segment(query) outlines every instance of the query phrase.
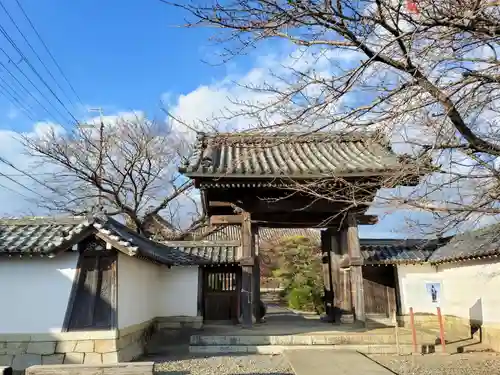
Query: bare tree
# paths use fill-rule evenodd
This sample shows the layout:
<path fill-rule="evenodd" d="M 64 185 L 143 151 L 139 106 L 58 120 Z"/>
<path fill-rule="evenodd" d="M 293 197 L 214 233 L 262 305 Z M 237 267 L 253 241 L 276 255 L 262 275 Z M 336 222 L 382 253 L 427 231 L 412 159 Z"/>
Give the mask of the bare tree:
<path fill-rule="evenodd" d="M 243 0 L 217 1 L 195 0 L 180 2 L 162 1 L 188 11 L 188 27 L 210 26 L 217 30 L 216 39 L 225 46 L 224 60 L 257 47 L 259 42 L 268 40 L 285 41 L 297 47 L 283 64 L 287 67 L 275 73 L 269 81 L 259 85 L 245 84 L 248 89 L 264 94 L 265 100 L 241 104 L 241 110 L 230 112 L 214 121 L 227 121 L 230 117 L 247 116 L 261 129 L 359 130 L 374 129 L 388 137 L 396 151 L 410 153 L 416 158 L 429 158 L 438 169 L 415 189 L 398 192 L 382 192 L 376 199 L 379 204 L 398 205 L 435 213 L 446 225 L 443 230 L 453 228 L 467 222 L 499 215 L 500 177 L 499 161 L 500 151 L 499 123 L 500 65 L 498 58 L 500 31 L 500 5 L 489 0 L 416 0 L 410 4 L 396 0 L 269 0 L 251 1 Z M 318 195 L 317 186 L 302 187 L 309 193 Z M 333 200 L 347 194 L 336 192 L 326 197 Z M 357 187 L 343 185 L 347 192 Z M 325 198 L 325 190 L 321 190 L 320 198 Z"/>
<path fill-rule="evenodd" d="M 28 154 L 45 170 L 50 169 L 51 173 L 43 182 L 47 193 L 40 203 L 44 207 L 52 210 L 80 214 L 105 210 L 108 215 L 122 215 L 128 224 L 139 232 L 147 232 L 157 228 L 152 223 L 158 223 L 172 236 L 181 235 L 204 224 L 204 218 L 197 209 L 195 200 L 190 197 L 193 187 L 192 183 L 184 179 L 177 170 L 181 157 L 186 151 L 184 141 L 174 133 L 166 130 L 165 126 L 138 116 L 118 118 L 115 122 L 94 126 L 80 126 L 71 132 L 53 128 L 43 136 L 37 137 L 25 136 L 23 140 Z M 189 206 L 193 212 L 189 212 Z"/>

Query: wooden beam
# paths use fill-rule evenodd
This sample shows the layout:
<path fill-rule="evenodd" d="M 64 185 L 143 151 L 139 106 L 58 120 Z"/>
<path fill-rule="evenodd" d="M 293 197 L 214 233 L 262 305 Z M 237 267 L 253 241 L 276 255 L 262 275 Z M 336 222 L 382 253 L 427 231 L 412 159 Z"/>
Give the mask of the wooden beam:
<path fill-rule="evenodd" d="M 232 208 L 234 205 L 234 204 L 230 202 L 220 201 L 210 201 L 209 204 L 210 207 L 228 207 Z"/>
<path fill-rule="evenodd" d="M 62 328 L 62 332 L 68 332 L 70 322 L 73 310 L 75 303 L 76 296 L 79 284 L 81 282 L 81 268 L 82 264 L 83 254 L 80 253 L 78 257 L 76 269 L 75 274 L 73 278 L 71 291 L 68 300 L 64 319 Z"/>
<path fill-rule="evenodd" d="M 314 215 L 306 215 L 306 214 L 294 216 L 283 214 L 272 214 L 260 215 L 256 214 L 252 216 L 253 222 L 259 224 L 260 227 L 285 228 L 331 228 L 338 231 L 345 223 L 344 218 L 337 218 L 330 220 L 333 214 L 329 213 L 328 216 Z M 356 220 L 358 225 L 375 225 L 378 221 L 378 216 L 372 215 L 356 215 Z"/>
<path fill-rule="evenodd" d="M 349 204 L 331 201 L 324 199 L 320 199 L 314 200 L 310 198 L 288 198 L 267 200 L 262 198 L 254 197 L 256 198 L 246 199 L 241 203 L 242 208 L 253 213 L 278 213 L 283 212 L 288 213 L 292 212 L 301 213 L 327 213 L 331 215 L 332 212 L 340 212 L 349 207 Z M 369 207 L 367 204 L 356 208 L 357 214 L 366 212 Z M 359 201 L 364 201 L 360 197 Z"/>
<path fill-rule="evenodd" d="M 241 215 L 214 215 L 210 217 L 210 224 L 213 225 L 221 225 L 238 224 L 242 224 L 243 220 L 243 216 Z"/>

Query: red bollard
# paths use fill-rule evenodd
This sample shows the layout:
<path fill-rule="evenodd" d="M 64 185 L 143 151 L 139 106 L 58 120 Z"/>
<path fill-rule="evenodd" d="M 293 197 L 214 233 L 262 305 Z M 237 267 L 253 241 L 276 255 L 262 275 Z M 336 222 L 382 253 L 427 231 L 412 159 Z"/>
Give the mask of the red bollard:
<path fill-rule="evenodd" d="M 443 320 L 440 307 L 437 307 L 437 314 L 439 323 L 440 335 L 440 339 L 443 353 L 447 352 L 446 351 L 445 336 Z"/>
<path fill-rule="evenodd" d="M 412 307 L 410 307 L 410 322 L 412 334 L 413 352 L 415 353 L 419 352 L 417 350 L 417 340 L 415 324 L 414 319 L 414 312 Z"/>

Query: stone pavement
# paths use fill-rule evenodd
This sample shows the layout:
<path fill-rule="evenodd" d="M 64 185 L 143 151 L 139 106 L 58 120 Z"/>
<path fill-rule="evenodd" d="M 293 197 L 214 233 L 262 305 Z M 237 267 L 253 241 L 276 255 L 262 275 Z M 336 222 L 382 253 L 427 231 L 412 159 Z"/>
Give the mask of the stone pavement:
<path fill-rule="evenodd" d="M 351 351 L 313 350 L 286 350 L 285 354 L 293 370 L 296 375 L 363 375 L 367 374 L 372 375 L 393 375 L 393 372 L 385 368 L 363 355 L 357 352 Z"/>

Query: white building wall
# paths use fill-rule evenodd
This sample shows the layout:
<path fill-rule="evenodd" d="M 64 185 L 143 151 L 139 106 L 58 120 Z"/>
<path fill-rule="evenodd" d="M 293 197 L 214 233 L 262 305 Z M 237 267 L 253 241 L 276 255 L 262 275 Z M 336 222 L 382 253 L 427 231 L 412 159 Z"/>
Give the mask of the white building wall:
<path fill-rule="evenodd" d="M 482 260 L 455 264 L 447 264 L 438 267 L 439 274 L 443 277 L 443 292 L 444 310 L 446 314 L 451 315 L 479 320 L 485 323 L 500 323 L 500 261 L 494 262 Z"/>
<path fill-rule="evenodd" d="M 38 333 L 61 332 L 68 301 L 71 291 L 76 269 L 78 254 L 74 253 L 66 253 L 53 258 L 0 258 L 0 296 L 1 300 L 0 317 L 0 333 Z"/>
<path fill-rule="evenodd" d="M 118 325 L 120 329 L 145 322 L 157 317 L 186 316 L 196 317 L 197 313 L 198 273 L 198 266 L 184 267 L 172 267 L 160 266 L 119 253 L 118 258 Z"/>
<path fill-rule="evenodd" d="M 170 269 L 165 269 L 161 274 L 159 280 L 157 293 L 160 304 L 158 312 L 158 316 L 164 317 L 173 316 L 186 316 L 195 317 L 197 313 L 198 279 L 198 266 L 187 266 L 185 267 L 173 267 Z"/>
<path fill-rule="evenodd" d="M 436 306 L 430 299 L 425 287 L 425 282 L 441 282 L 441 293 L 440 304 L 443 314 L 456 316 L 468 319 L 480 320 L 485 323 L 500 323 L 500 261 L 491 261 L 478 260 L 459 263 L 450 263 L 436 267 L 428 265 L 404 266 L 398 266 L 398 274 L 400 286 L 403 314 L 408 314 L 409 307 L 413 307 L 415 312 L 436 313 Z"/>
<path fill-rule="evenodd" d="M 156 294 L 157 290 L 157 281 L 161 271 L 161 267 L 149 262 L 137 259 L 118 252 L 118 328 L 123 328 L 148 321 L 156 317 L 158 301 Z"/>
<path fill-rule="evenodd" d="M 409 314 L 410 307 L 413 307 L 414 312 L 427 313 L 436 313 L 436 306 L 429 300 L 425 285 L 428 282 L 437 282 L 440 280 L 435 267 L 430 265 L 425 264 L 423 265 L 405 265 L 397 266 L 397 270 L 400 294 L 401 298 L 401 313 L 405 315 Z"/>

